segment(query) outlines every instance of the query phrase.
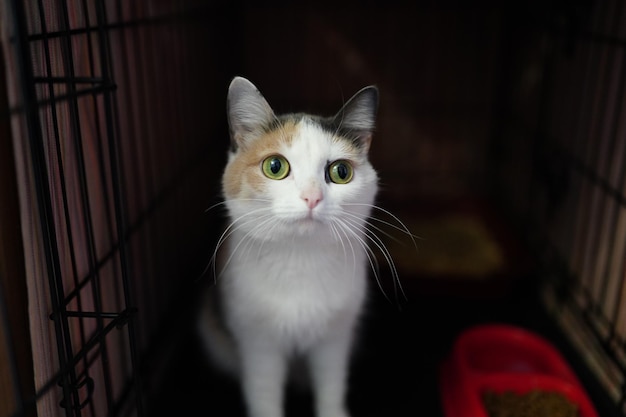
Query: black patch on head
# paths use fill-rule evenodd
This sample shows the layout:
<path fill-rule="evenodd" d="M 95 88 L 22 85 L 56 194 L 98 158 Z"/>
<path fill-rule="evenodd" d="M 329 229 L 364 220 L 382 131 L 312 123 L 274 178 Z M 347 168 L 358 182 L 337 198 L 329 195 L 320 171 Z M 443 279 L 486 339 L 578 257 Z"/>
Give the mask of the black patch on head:
<path fill-rule="evenodd" d="M 281 126 L 289 122 L 297 124 L 305 119 L 309 120 L 321 127 L 323 131 L 336 138 L 346 139 L 358 149 L 362 151 L 364 144 L 361 139 L 363 132 L 347 128 L 343 125 L 336 116 L 332 117 L 325 117 L 313 115 L 305 113 L 289 113 L 287 114 L 277 115 L 270 123 L 263 127 L 263 131 L 266 133 L 281 129 Z"/>
<path fill-rule="evenodd" d="M 362 150 L 365 145 L 361 139 L 363 132 L 348 128 L 342 125 L 340 121 L 335 117 L 321 118 L 323 117 L 317 117 L 312 119 L 324 130 L 335 137 L 339 137 L 344 138 L 351 142 L 357 149 Z"/>
<path fill-rule="evenodd" d="M 296 124 L 306 117 L 311 117 L 303 113 L 288 113 L 290 114 L 277 115 L 268 125 L 264 126 L 264 132 L 269 133 L 273 131 L 278 130 L 283 126 L 289 122 Z"/>

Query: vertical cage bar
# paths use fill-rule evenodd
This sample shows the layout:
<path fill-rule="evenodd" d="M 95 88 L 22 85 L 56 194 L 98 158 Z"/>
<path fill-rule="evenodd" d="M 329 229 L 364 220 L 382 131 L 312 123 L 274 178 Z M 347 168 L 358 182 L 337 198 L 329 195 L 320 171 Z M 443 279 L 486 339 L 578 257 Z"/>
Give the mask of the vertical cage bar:
<path fill-rule="evenodd" d="M 59 115 L 57 111 L 57 104 L 51 57 L 46 19 L 43 1 L 39 0 L 38 5 L 44 54 L 45 66 L 49 80 L 47 84 L 50 103 L 50 114 L 52 121 L 52 132 L 54 139 L 54 149 L 56 153 L 57 171 L 61 192 L 62 209 L 65 223 L 65 230 L 68 242 L 70 259 L 74 285 L 78 286 L 78 275 L 76 255 L 73 233 L 71 227 L 71 216 L 69 212 L 68 193 L 66 182 L 67 175 L 64 169 L 61 138 L 59 124 Z M 71 409 L 79 407 L 80 399 L 77 389 L 73 389 L 73 397 L 65 396 L 61 406 Z M 69 363 L 73 361 L 73 351 L 72 342 L 68 330 L 66 343 L 68 355 L 67 359 Z M 79 320 L 79 334 L 81 345 L 85 345 L 86 341 L 85 330 L 83 322 Z M 78 384 L 78 376 L 73 368 L 70 374 L 73 388 Z M 76 295 L 77 308 L 82 311 L 82 303 L 80 291 Z M 83 366 L 88 369 L 86 356 L 83 360 Z M 62 319 L 67 323 L 67 318 L 66 314 L 61 314 Z M 66 33 L 64 40 L 69 40 L 70 33 Z M 64 298 L 62 302 L 65 308 L 66 299 Z M 64 71 L 63 78 L 68 78 Z M 93 415 L 93 405 L 89 402 L 92 409 Z M 56 304 L 53 309 L 58 310 Z M 67 51 L 62 55 L 67 55 Z"/>
<path fill-rule="evenodd" d="M 90 208 L 84 158 L 85 154 L 83 148 L 83 137 L 80 124 L 80 117 L 76 95 L 77 91 L 74 82 L 67 82 L 68 95 L 72 97 L 69 101 L 69 111 L 71 138 L 74 142 L 75 161 L 78 168 L 79 189 L 82 219 L 74 219 L 82 222 L 85 228 L 85 234 L 84 238 L 87 243 L 87 251 L 88 273 L 92 280 L 91 287 L 93 300 L 97 314 L 102 312 L 102 303 L 100 291 L 100 278 L 97 266 L 97 258 L 94 240 L 93 221 Z M 66 36 L 62 37 L 63 62 L 65 68 L 64 75 L 71 80 L 75 80 L 75 65 L 73 56 L 72 37 L 70 33 L 70 21 L 67 0 L 61 3 L 61 14 L 60 31 L 66 31 Z M 103 359 L 105 392 L 107 406 L 109 410 L 113 408 L 113 400 L 109 367 L 109 357 L 103 333 L 104 324 L 102 316 L 98 315 L 95 317 L 96 327 L 96 334 L 98 339 L 100 351 Z M 89 367 L 85 362 L 85 378 L 89 379 Z M 93 403 L 89 401 L 92 411 L 92 415 L 94 415 Z M 67 223 L 73 220 L 68 218 Z M 87 360 L 87 354 L 84 359 Z"/>
<path fill-rule="evenodd" d="M 613 297 L 613 301 L 608 304 L 604 301 L 605 309 L 604 314 L 608 317 L 610 326 L 610 338 L 616 337 L 617 313 L 619 310 L 620 294 L 619 290 L 624 284 L 624 278 L 614 266 L 619 260 L 621 255 L 622 263 L 624 258 L 624 251 L 619 249 L 624 247 L 624 237 L 618 234 L 619 212 L 624 206 L 618 202 L 613 201 L 615 208 L 611 215 L 612 226 L 608 238 L 610 245 L 609 253 L 603 269 L 601 273 L 606 279 L 606 284 L 601 295 L 602 300 L 606 300 L 610 297 Z M 620 69 L 621 75 L 616 83 L 615 90 L 622 94 L 617 94 L 613 121 L 610 128 L 610 134 L 614 144 L 626 140 L 626 138 L 619 138 L 619 132 L 620 116 L 624 113 L 622 108 L 626 94 L 626 77 L 625 72 L 626 56 L 626 52 L 622 52 L 621 55 Z M 618 190 L 623 193 L 626 186 L 626 170 L 624 166 L 623 151 L 621 155 L 614 159 L 613 165 L 617 165 L 618 178 L 622 178 L 622 183 Z M 614 146 L 612 151 L 617 151 L 618 146 Z"/>
<path fill-rule="evenodd" d="M 126 206 L 124 198 L 123 179 L 120 162 L 120 156 L 117 141 L 121 136 L 118 131 L 119 126 L 117 122 L 116 107 L 111 92 L 107 91 L 103 94 L 106 132 L 111 139 L 108 144 L 113 192 L 113 198 L 118 240 L 122 282 L 126 309 L 128 309 L 133 305 L 134 301 L 130 276 L 130 263 L 128 258 L 126 236 L 127 225 L 124 210 Z M 107 21 L 104 0 L 99 0 L 96 5 L 96 12 L 99 37 L 99 47 L 102 78 L 108 83 L 113 84 L 110 63 L 111 52 L 108 35 L 104 27 Z M 134 317 L 131 316 L 127 324 L 129 339 L 133 384 L 138 416 L 143 416 L 143 406 L 141 392 L 141 380 L 138 367 L 138 350 Z"/>
<path fill-rule="evenodd" d="M 20 89 L 23 97 L 24 113 L 28 127 L 27 132 L 32 159 L 35 182 L 36 198 L 39 215 L 39 224 L 42 235 L 42 243 L 44 251 L 50 289 L 53 305 L 58 306 L 58 310 L 54 315 L 54 326 L 56 337 L 57 351 L 61 369 L 66 369 L 67 363 L 66 357 L 63 352 L 68 348 L 66 344 L 69 331 L 66 321 L 62 320 L 65 308 L 62 302 L 63 298 L 63 285 L 58 255 L 58 251 L 50 191 L 47 187 L 49 180 L 46 170 L 46 161 L 37 102 L 32 62 L 28 51 L 30 51 L 28 38 L 26 16 L 23 2 L 19 0 L 11 1 L 15 30 L 16 60 L 20 75 Z M 71 395 L 77 394 L 72 392 L 68 378 L 73 380 L 75 376 L 70 368 L 68 374 L 61 374 L 59 382 L 61 386 L 64 398 L 69 399 Z M 71 409 L 67 408 L 65 412 L 67 416 L 71 417 Z"/>

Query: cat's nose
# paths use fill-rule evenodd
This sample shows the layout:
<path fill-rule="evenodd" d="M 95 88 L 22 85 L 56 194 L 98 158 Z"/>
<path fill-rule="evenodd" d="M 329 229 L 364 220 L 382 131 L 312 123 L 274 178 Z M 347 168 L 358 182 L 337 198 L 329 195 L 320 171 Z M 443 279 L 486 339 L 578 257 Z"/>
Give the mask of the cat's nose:
<path fill-rule="evenodd" d="M 314 209 L 323 199 L 323 195 L 321 190 L 317 187 L 310 187 L 305 190 L 301 193 L 301 197 L 304 201 L 310 210 Z"/>

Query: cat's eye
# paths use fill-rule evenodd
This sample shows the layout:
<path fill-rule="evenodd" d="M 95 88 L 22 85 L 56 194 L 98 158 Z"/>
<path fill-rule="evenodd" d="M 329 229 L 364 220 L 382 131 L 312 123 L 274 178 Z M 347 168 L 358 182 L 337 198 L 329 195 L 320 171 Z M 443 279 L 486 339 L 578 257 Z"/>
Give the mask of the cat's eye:
<path fill-rule="evenodd" d="M 330 180 L 334 183 L 339 184 L 344 184 L 348 183 L 352 180 L 353 176 L 353 168 L 350 162 L 343 160 L 339 160 L 330 164 L 328 168 L 328 176 Z"/>
<path fill-rule="evenodd" d="M 290 168 L 289 163 L 283 156 L 277 155 L 273 155 L 263 160 L 262 165 L 262 170 L 265 176 L 271 179 L 277 180 L 281 180 L 285 178 L 289 173 Z"/>

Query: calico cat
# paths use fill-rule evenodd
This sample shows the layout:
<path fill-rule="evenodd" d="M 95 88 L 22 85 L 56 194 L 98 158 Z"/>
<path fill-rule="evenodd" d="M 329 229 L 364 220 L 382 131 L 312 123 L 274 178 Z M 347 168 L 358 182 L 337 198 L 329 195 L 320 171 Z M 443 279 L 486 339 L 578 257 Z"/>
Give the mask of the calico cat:
<path fill-rule="evenodd" d="M 305 114 L 277 115 L 254 85 L 244 78 L 236 77 L 228 89 L 227 109 L 231 140 L 231 147 L 222 180 L 222 191 L 230 222 L 218 245 L 221 262 L 216 267 L 217 298 L 206 302 L 199 321 L 200 335 L 214 363 L 239 376 L 249 417 L 283 417 L 284 388 L 292 359 L 298 357 L 306 362 L 314 396 L 315 412 L 318 417 L 349 417 L 345 401 L 347 374 L 356 325 L 366 297 L 366 274 L 376 261 L 368 245 L 367 224 L 378 188 L 377 174 L 368 160 L 378 102 L 378 90 L 373 85 L 360 90 L 332 117 L 326 118 Z"/>

